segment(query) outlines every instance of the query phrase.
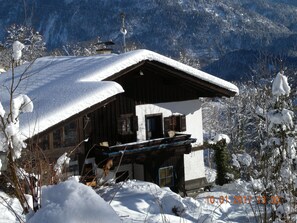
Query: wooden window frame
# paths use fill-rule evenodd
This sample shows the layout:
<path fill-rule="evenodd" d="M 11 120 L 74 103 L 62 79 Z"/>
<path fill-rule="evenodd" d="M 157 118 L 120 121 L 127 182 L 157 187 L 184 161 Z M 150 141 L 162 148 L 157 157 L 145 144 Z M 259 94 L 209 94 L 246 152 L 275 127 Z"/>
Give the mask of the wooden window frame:
<path fill-rule="evenodd" d="M 117 127 L 118 125 L 117 131 L 119 135 L 131 135 L 135 134 L 138 129 L 138 117 L 132 113 L 128 113 L 130 114 L 121 114 L 117 121 Z M 124 124 L 125 123 L 127 124 Z"/>
<path fill-rule="evenodd" d="M 168 131 L 171 131 L 182 132 L 186 131 L 186 116 L 181 114 L 182 115 L 172 115 L 168 117 L 164 117 L 164 129 L 165 135 L 168 135 Z"/>
<path fill-rule="evenodd" d="M 41 148 L 44 150 L 49 150 L 63 148 L 67 148 L 76 146 L 82 138 L 82 129 L 79 127 L 82 126 L 82 121 L 80 118 L 69 122 L 68 122 L 64 125 L 63 126 L 52 131 L 47 134 L 48 138 L 48 147 L 47 149 Z M 64 140 L 65 142 L 65 126 L 72 123 L 73 122 L 77 123 L 76 124 L 76 138 L 75 136 L 76 141 L 73 144 L 65 146 Z M 54 146 L 54 131 L 58 131 L 56 130 L 60 130 L 60 141 L 61 146 L 57 147 L 58 146 Z M 43 142 L 38 142 L 39 144 Z M 42 137 L 44 137 L 43 135 Z"/>
<path fill-rule="evenodd" d="M 146 138 L 147 140 L 151 139 L 155 139 L 155 137 L 153 138 L 150 136 L 149 135 L 147 124 L 147 119 L 153 117 L 160 117 L 161 124 L 160 129 L 160 136 L 156 138 L 160 138 L 164 137 L 163 131 L 164 127 L 162 121 L 163 117 L 163 113 L 155 113 L 153 114 L 146 114 L 145 117 L 145 128 Z"/>
<path fill-rule="evenodd" d="M 38 136 L 37 140 L 38 146 L 38 147 L 42 149 L 43 150 L 49 150 L 50 148 L 50 144 L 51 144 L 50 142 L 51 138 L 50 140 L 50 135 L 48 134 L 44 134 L 46 135 Z"/>
<path fill-rule="evenodd" d="M 174 168 L 171 164 L 171 166 L 167 166 L 159 168 L 158 172 L 159 182 L 159 186 L 162 187 L 170 187 L 174 186 Z M 170 175 L 166 175 L 165 173 L 165 177 L 161 177 L 161 171 L 169 169 L 170 167 L 171 171 L 172 174 Z M 170 179 L 169 184 L 167 182 L 168 179 Z M 165 179 L 165 183 L 161 181 L 164 181 Z"/>

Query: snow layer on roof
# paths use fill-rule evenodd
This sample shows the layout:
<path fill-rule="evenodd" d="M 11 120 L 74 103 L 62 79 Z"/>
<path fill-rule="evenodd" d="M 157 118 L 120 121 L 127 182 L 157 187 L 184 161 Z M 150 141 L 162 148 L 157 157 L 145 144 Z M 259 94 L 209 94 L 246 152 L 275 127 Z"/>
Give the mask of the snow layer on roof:
<path fill-rule="evenodd" d="M 120 85 L 114 82 L 103 81 L 107 78 L 127 68 L 146 60 L 159 62 L 198 78 L 233 92 L 238 93 L 238 89 L 235 85 L 216 77 L 169 58 L 148 50 L 138 50 L 120 54 L 99 55 L 87 57 L 74 57 L 70 56 L 54 57 L 45 57 L 37 59 L 33 64 L 25 64 L 15 69 L 16 81 L 26 71 L 18 88 L 16 94 L 26 94 L 32 99 L 34 106 L 34 110 L 32 114 L 24 114 L 26 121 L 22 116 L 20 126 L 23 133 L 28 137 L 43 131 L 52 126 L 112 96 L 124 91 Z M 11 72 L 6 72 L 0 76 L 0 100 L 7 110 L 8 101 L 7 86 L 9 86 L 11 81 Z"/>
<path fill-rule="evenodd" d="M 96 70 L 92 65 L 97 61 L 92 57 L 90 61 L 85 58 L 76 58 L 72 61 L 73 57 L 46 57 L 38 59 L 32 64 L 25 64 L 15 69 L 15 84 L 21 78 L 21 74 L 26 70 L 14 96 L 21 94 L 27 94 L 34 103 L 34 109 L 32 113 L 28 113 L 20 115 L 20 128 L 25 137 L 30 137 L 47 129 L 52 126 L 61 122 L 78 113 L 115 95 L 124 91 L 120 85 L 114 82 L 108 81 L 103 81 L 95 80 L 86 82 L 80 80 L 87 74 L 89 78 L 91 73 L 96 76 Z M 11 72 L 0 75 L 0 100 L 3 106 L 7 111 L 9 103 L 9 96 L 7 88 L 11 83 Z"/>
<path fill-rule="evenodd" d="M 103 59 L 105 60 L 101 62 L 106 66 L 97 73 L 100 74 L 95 76 L 91 74 L 83 78 L 82 81 L 90 81 L 95 80 L 92 78 L 96 78 L 96 80 L 101 80 L 106 78 L 122 70 L 138 63 L 146 60 L 159 62 L 169 66 L 186 73 L 199 79 L 200 79 L 238 94 L 239 91 L 237 87 L 233 84 L 224 80 L 189 66 L 172 59 L 151 51 L 142 49 L 143 50 L 137 50 L 129 52 L 122 54 L 115 55 L 113 54 L 107 57 Z"/>

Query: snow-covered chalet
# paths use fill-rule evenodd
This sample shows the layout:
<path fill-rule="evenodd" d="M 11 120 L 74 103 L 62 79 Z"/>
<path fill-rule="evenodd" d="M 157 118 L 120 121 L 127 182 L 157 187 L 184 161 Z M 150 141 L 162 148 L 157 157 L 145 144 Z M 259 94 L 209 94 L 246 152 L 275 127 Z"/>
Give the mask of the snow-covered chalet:
<path fill-rule="evenodd" d="M 15 94 L 27 94 L 34 103 L 34 112 L 23 114 L 20 118 L 20 125 L 22 133 L 28 138 L 35 140 L 42 149 L 49 159 L 56 159 L 66 152 L 71 153 L 71 160 L 69 170 L 74 174 L 82 174 L 87 173 L 108 179 L 113 175 L 117 181 L 128 179 L 134 179 L 153 182 L 161 186 L 168 186 L 174 191 L 183 193 L 205 186 L 205 177 L 202 145 L 203 139 L 201 97 L 231 97 L 238 93 L 238 89 L 235 85 L 189 66 L 154 52 L 146 50 L 135 50 L 128 53 L 100 55 L 85 57 L 76 57 L 68 56 L 39 58 L 32 64 L 25 64 L 15 69 L 15 78 L 23 77 Z M 4 86 L 9 86 L 11 76 L 8 72 L 1 75 L 0 95 L 8 91 Z"/>

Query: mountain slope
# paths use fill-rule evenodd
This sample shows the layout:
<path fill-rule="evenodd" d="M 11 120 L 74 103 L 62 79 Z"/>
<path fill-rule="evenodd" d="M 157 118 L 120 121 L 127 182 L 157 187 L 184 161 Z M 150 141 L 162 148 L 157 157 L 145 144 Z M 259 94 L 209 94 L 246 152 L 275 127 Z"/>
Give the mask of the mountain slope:
<path fill-rule="evenodd" d="M 110 1 L 106 0 L 31 0 L 14 2 L 5 0 L 0 0 L 2 6 L 0 10 L 0 23 L 4 28 L 13 23 L 31 25 L 44 36 L 49 49 L 60 47 L 66 43 L 90 40 L 100 36 L 102 40 L 113 40 L 117 45 L 117 49 L 121 49 L 122 37 L 120 30 L 122 24 L 120 15 L 123 11 L 126 15 L 126 27 L 128 31 L 126 38 L 127 45 L 150 49 L 177 58 L 181 52 L 191 57 L 199 57 L 202 66 L 208 65 L 212 62 L 231 52 L 241 50 L 257 50 L 268 49 L 275 41 L 280 40 L 278 44 L 280 48 L 290 36 L 295 34 L 297 30 L 297 8 L 292 0 L 227 0 L 223 1 L 217 0 L 181 0 L 177 1 L 165 0 L 131 0 L 127 1 L 117 0 Z M 3 29 L 0 33 L 0 39 L 4 41 L 5 33 Z"/>

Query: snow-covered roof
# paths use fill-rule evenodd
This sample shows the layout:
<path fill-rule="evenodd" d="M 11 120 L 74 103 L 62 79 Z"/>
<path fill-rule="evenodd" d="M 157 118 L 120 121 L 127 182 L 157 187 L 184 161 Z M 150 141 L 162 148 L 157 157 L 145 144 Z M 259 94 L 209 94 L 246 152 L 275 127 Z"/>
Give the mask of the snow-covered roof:
<path fill-rule="evenodd" d="M 20 128 L 25 137 L 29 137 L 48 129 L 48 128 L 65 120 L 72 116 L 81 112 L 119 93 L 124 92 L 123 88 L 117 82 L 107 81 L 100 81 L 91 75 L 97 76 L 96 71 L 91 65 L 96 63 L 96 57 L 89 58 L 89 60 L 85 57 L 76 58 L 74 57 L 47 57 L 38 59 L 32 64 L 25 64 L 15 69 L 15 85 L 21 77 L 21 74 L 27 69 L 16 91 L 15 96 L 20 93 L 28 95 L 33 102 L 34 106 L 33 112 L 22 114 L 20 118 Z M 0 101 L 7 111 L 9 102 L 9 95 L 6 87 L 11 85 L 11 71 L 0 75 Z M 90 80 L 82 80 L 87 77 Z"/>
<path fill-rule="evenodd" d="M 238 94 L 239 90 L 235 85 L 231 83 L 219 78 L 192 67 L 167 57 L 151 51 L 141 49 L 143 50 L 137 50 L 129 52 L 122 54 L 112 54 L 102 59 L 102 65 L 105 64 L 101 67 L 100 71 L 98 70 L 98 76 L 91 76 L 83 79 L 84 81 L 88 81 L 93 80 L 94 77 L 98 80 L 102 80 L 107 78 L 127 68 L 146 60 L 159 62 L 186 73 L 197 78 L 220 87 Z"/>
<path fill-rule="evenodd" d="M 163 64 L 207 82 L 232 92 L 238 93 L 238 89 L 235 85 L 189 66 L 181 63 L 169 58 L 148 50 L 137 50 L 121 54 L 117 54 L 99 55 L 87 57 L 62 56 L 60 57 L 45 57 L 37 59 L 33 64 L 25 64 L 15 69 L 16 81 L 20 78 L 21 74 L 25 72 L 19 85 L 16 92 L 28 95 L 33 100 L 34 106 L 34 112 L 30 114 L 25 114 L 26 121 L 21 116 L 21 131 L 28 137 L 41 132 L 56 124 L 69 118 L 74 115 L 115 95 L 124 91 L 122 87 L 115 82 L 104 80 L 122 71 L 143 61 L 155 61 Z M 3 105 L 8 105 L 8 96 L 7 87 L 11 81 L 11 71 L 0 75 L 0 100 Z"/>

